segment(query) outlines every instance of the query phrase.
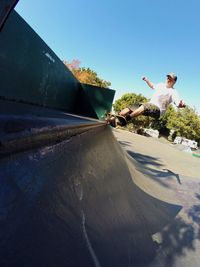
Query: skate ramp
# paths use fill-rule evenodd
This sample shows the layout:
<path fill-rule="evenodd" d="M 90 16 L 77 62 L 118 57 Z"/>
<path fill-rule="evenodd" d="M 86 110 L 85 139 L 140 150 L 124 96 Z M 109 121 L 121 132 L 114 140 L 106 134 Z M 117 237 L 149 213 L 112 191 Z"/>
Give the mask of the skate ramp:
<path fill-rule="evenodd" d="M 27 115 L 19 120 L 20 112 L 17 119 L 25 126 L 15 133 L 12 129 L 18 129 L 15 122 L 15 127 L 5 133 L 5 127 L 1 127 L 1 140 L 3 140 L 1 148 L 0 176 L 1 182 L 0 197 L 1 225 L 0 262 L 1 266 L 136 266 L 187 266 L 188 262 L 184 265 L 184 250 L 193 252 L 195 256 L 190 261 L 190 266 L 196 266 L 198 258 L 194 244 L 197 239 L 193 226 L 177 217 L 181 212 L 184 206 L 179 202 L 169 203 L 153 196 L 153 191 L 145 192 L 142 187 L 142 182 L 137 184 L 134 180 L 134 166 L 114 137 L 111 128 L 103 123 L 98 121 L 76 117 L 60 112 L 54 114 L 47 112 L 46 117 L 40 117 Z M 61 128 L 67 132 L 64 138 L 56 135 Z M 49 142 L 37 137 L 45 132 Z M 7 125 L 6 120 L 10 122 L 5 115 L 1 119 L 2 125 Z M 23 149 L 23 144 L 27 141 L 27 136 L 30 144 Z M 21 149 L 15 145 L 20 138 Z M 193 211 L 198 210 L 198 206 L 194 206 Z M 199 214 L 193 213 L 193 217 Z M 30 128 L 30 123 L 34 124 Z"/>

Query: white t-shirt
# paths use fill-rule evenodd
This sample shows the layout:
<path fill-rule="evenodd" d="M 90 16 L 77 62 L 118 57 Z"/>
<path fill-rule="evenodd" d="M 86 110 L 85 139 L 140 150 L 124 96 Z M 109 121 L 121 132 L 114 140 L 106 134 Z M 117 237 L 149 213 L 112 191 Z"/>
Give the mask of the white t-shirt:
<path fill-rule="evenodd" d="M 167 108 L 169 104 L 174 103 L 177 107 L 180 101 L 179 98 L 177 91 L 173 88 L 167 88 L 165 83 L 160 83 L 155 85 L 154 86 L 154 92 L 149 102 L 159 107 L 160 109 L 161 114 L 163 114 Z"/>

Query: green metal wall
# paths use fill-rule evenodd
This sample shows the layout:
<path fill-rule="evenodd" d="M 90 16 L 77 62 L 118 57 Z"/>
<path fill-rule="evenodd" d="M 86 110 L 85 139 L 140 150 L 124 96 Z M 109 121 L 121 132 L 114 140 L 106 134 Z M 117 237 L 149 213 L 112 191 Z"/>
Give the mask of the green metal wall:
<path fill-rule="evenodd" d="M 114 97 L 115 91 L 110 89 L 104 88 L 99 87 L 86 84 L 81 84 L 82 88 L 80 89 L 78 101 L 77 100 L 78 106 L 77 104 L 78 109 L 75 111 L 78 113 L 84 114 L 86 116 L 102 119 L 105 117 L 105 113 L 111 110 L 112 106 L 113 99 Z M 90 104 L 90 107 L 87 111 L 87 106 L 88 108 Z"/>
<path fill-rule="evenodd" d="M 78 82 L 55 54 L 15 11 L 9 16 L 9 17 L 0 35 L 0 71 L 2 79 L 0 81 L 0 95 L 10 99 L 31 103 L 54 108 L 64 109 L 68 111 L 72 111 L 77 92 L 78 92 Z"/>
<path fill-rule="evenodd" d="M 2 29 L 4 24 L 10 13 L 12 11 L 16 4 L 17 4 L 18 0 L 1 0 L 0 3 L 0 32 L 1 30 Z"/>
<path fill-rule="evenodd" d="M 62 110 L 69 112 L 100 119 L 107 109 L 111 109 L 112 102 L 115 91 L 113 90 L 84 85 L 81 85 L 71 72 L 48 46 L 34 31 L 14 10 L 13 10 L 0 33 L 0 71 L 1 75 L 0 84 L 0 97 L 20 102 L 30 103 L 46 107 Z"/>

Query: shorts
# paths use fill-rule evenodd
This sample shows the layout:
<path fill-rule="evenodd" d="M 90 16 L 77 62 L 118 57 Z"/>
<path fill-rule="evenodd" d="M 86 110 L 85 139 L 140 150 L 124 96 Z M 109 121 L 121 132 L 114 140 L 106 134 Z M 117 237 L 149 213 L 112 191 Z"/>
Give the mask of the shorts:
<path fill-rule="evenodd" d="M 142 105 L 144 108 L 144 113 L 142 115 L 146 116 L 150 116 L 157 119 L 160 117 L 160 111 L 159 107 L 158 107 L 155 105 L 151 103 L 147 102 L 145 103 L 144 103 L 137 105 L 133 105 L 129 107 L 130 109 L 130 110 L 134 111 L 134 110 Z"/>

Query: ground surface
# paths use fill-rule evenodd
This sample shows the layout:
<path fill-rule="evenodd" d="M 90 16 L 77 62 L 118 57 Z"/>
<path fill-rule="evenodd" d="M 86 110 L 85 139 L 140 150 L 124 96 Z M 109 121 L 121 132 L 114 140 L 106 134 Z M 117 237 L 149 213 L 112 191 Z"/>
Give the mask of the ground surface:
<path fill-rule="evenodd" d="M 174 218 L 159 231 L 153 234 L 152 238 L 158 246 L 154 260 L 146 266 L 188 266 L 199 267 L 200 241 L 200 159 L 192 156 L 191 154 L 177 150 L 174 146 L 156 139 L 134 134 L 123 130 L 115 129 L 113 132 L 116 138 L 128 155 L 128 164 L 131 174 L 134 183 L 145 192 L 155 198 L 168 203 L 174 204 L 174 207 L 181 207 Z M 146 215 L 155 216 L 155 224 L 162 218 L 151 210 L 146 207 L 145 211 Z"/>
<path fill-rule="evenodd" d="M 176 174 L 187 176 L 191 176 L 193 177 L 200 178 L 200 160 L 194 157 L 189 153 L 180 151 L 173 145 L 169 143 L 161 141 L 157 138 L 147 137 L 135 134 L 127 131 L 117 129 L 113 131 L 117 139 L 120 143 L 126 150 L 130 152 L 131 156 L 136 160 L 140 161 L 143 159 L 151 159 L 150 164 L 156 161 L 157 169 L 161 170 L 165 168 L 172 172 Z"/>

